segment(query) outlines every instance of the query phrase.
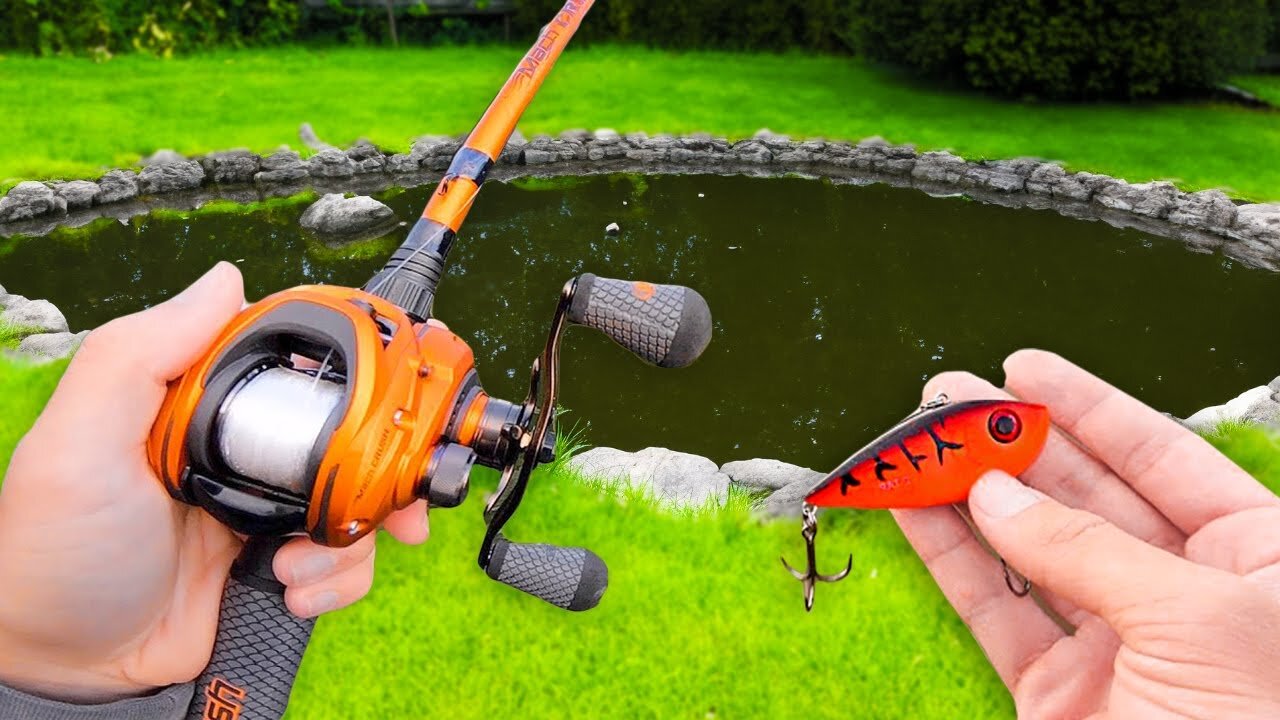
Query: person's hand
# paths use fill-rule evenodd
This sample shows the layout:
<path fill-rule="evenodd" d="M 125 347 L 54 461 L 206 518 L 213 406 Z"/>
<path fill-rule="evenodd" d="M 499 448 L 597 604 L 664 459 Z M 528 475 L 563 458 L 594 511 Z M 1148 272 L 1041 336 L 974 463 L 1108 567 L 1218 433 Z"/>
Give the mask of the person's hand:
<path fill-rule="evenodd" d="M 146 463 L 145 442 L 170 380 L 177 378 L 203 354 L 244 303 L 242 281 L 236 267 L 222 262 L 179 296 L 148 310 L 110 322 L 88 335 L 42 415 L 17 448 L 0 492 L 0 682 L 22 691 L 73 702 L 106 702 L 194 679 L 208 662 L 215 636 L 223 587 L 242 542 L 202 510 L 173 501 Z M 295 615 L 312 616 L 348 605 L 368 593 L 373 575 L 375 539 L 373 533 L 346 549 L 327 549 L 299 537 L 278 552 L 273 569 L 286 586 L 286 604 Z M 420 502 L 390 517 L 384 527 L 401 542 L 424 543 L 428 534 L 426 506 Z"/>
<path fill-rule="evenodd" d="M 1004 392 L 969 374 L 944 374 L 928 383 L 926 399 L 944 391 L 954 400 L 1010 397 L 1048 405 L 1055 428 L 1040 459 L 1022 476 L 1026 486 L 1001 472 L 988 473 L 972 490 L 968 503 L 978 526 L 999 554 L 1036 584 L 1053 608 L 1078 628 L 1070 637 L 1028 598 L 1015 598 L 1001 579 L 1001 570 L 951 507 L 894 512 L 901 527 L 1014 696 L 1019 717 L 1029 719 L 1280 718 L 1280 500 L 1197 435 L 1063 359 L 1045 352 L 1023 351 L 1007 359 Z"/>

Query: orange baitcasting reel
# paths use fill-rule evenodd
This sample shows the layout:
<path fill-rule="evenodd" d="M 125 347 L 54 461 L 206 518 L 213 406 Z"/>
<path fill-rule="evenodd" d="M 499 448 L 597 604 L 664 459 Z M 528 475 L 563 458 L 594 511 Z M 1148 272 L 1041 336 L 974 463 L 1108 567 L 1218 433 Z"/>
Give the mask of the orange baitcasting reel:
<path fill-rule="evenodd" d="M 247 308 L 226 328 L 212 350 L 170 388 L 149 440 L 149 459 L 174 498 L 202 507 L 234 531 L 255 538 L 305 534 L 324 546 L 345 547 L 377 528 L 390 513 L 425 498 L 433 508 L 458 507 L 467 496 L 469 475 L 475 463 L 503 471 L 499 487 L 486 506 L 487 534 L 478 561 L 490 576 L 571 611 L 594 607 L 604 590 L 608 575 L 602 562 L 587 550 L 510 544 L 500 532 L 519 504 L 533 467 L 554 460 L 553 420 L 557 397 L 560 338 L 568 322 L 597 328 L 642 358 L 666 368 L 690 364 L 710 339 L 710 312 L 700 294 L 683 287 L 606 279 L 587 274 L 564 286 L 544 352 L 534 361 L 529 395 L 521 405 L 488 396 L 480 386 L 471 349 L 458 336 L 436 323 L 424 322 L 384 298 L 364 290 L 322 286 L 301 287 L 277 293 Z"/>
<path fill-rule="evenodd" d="M 501 470 L 499 485 L 485 505 L 486 532 L 477 561 L 490 577 L 570 611 L 596 606 L 607 586 L 607 568 L 588 549 L 508 542 L 501 532 L 521 502 L 534 467 L 553 460 L 560 340 L 569 323 L 598 329 L 646 361 L 668 368 L 693 363 L 710 341 L 711 321 L 706 301 L 690 288 L 581 276 L 564 285 L 543 352 L 533 362 L 528 396 L 519 404 L 488 396 L 480 385 L 471 348 L 455 334 L 429 319 L 446 258 L 474 199 L 520 117 L 593 2 L 570 0 L 547 26 L 456 155 L 421 218 L 381 271 L 362 289 L 320 286 L 294 288 L 272 295 L 244 310 L 225 330 L 208 353 L 171 386 L 147 444 L 150 463 L 174 498 L 200 507 L 248 539 L 226 585 L 214 649 L 187 717 L 211 720 L 274 720 L 282 716 L 314 623 L 288 613 L 281 584 L 272 571 L 273 555 L 289 536 L 305 535 L 327 546 L 346 546 L 373 531 L 394 511 L 424 498 L 435 508 L 458 506 L 467 495 L 470 470 L 477 464 Z"/>

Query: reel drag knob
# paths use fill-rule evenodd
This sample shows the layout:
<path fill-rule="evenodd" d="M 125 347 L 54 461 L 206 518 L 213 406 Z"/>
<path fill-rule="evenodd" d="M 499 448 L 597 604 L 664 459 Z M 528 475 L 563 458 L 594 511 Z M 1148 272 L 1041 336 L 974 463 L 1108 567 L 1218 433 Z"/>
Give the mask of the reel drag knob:
<path fill-rule="evenodd" d="M 427 499 L 431 508 L 454 508 L 462 504 L 467 496 L 469 488 L 469 475 L 477 457 L 475 452 L 469 447 L 453 443 L 447 443 L 438 447 L 431 456 L 419 495 Z"/>
<path fill-rule="evenodd" d="M 700 356 L 709 343 L 712 332 L 711 314 L 705 299 L 697 292 L 687 287 L 603 278 L 587 273 L 578 278 L 567 316 L 572 323 L 597 329 L 642 359 L 664 368 L 687 367 Z"/>

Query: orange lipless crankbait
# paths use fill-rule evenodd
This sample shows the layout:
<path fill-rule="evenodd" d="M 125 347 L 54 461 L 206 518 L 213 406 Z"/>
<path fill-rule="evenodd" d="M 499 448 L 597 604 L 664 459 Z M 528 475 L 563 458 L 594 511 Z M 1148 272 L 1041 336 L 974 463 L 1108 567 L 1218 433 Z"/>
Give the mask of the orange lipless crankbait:
<path fill-rule="evenodd" d="M 977 530 L 961 505 L 978 479 L 989 470 L 1001 470 L 1015 476 L 1023 472 L 1036 460 L 1044 446 L 1051 426 L 1048 410 L 1044 406 L 1014 401 L 992 400 L 951 403 L 942 395 L 857 452 L 811 488 L 806 495 L 803 514 L 808 566 L 805 572 L 796 571 L 783 559 L 783 564 L 798 579 L 805 583 L 805 609 L 812 609 L 815 582 L 837 582 L 849 574 L 852 558 L 844 571 L 827 576 L 816 572 L 814 542 L 817 532 L 817 507 L 845 507 L 865 509 L 918 508 L 954 505 L 972 529 Z M 1018 585 L 1010 577 L 1010 569 L 1005 565 L 1006 582 L 1015 594 L 1024 595 L 1031 589 L 1024 577 Z"/>

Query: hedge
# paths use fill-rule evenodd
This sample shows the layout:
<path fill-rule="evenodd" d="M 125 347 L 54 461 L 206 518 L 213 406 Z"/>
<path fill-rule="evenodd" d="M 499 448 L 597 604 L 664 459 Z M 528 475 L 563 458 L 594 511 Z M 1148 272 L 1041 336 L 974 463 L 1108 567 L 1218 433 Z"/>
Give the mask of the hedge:
<path fill-rule="evenodd" d="M 855 48 L 869 57 L 904 65 L 926 74 L 962 81 L 977 88 L 1015 96 L 1060 99 L 1136 98 L 1207 88 L 1228 78 L 1234 71 L 1249 69 L 1264 50 L 1270 20 L 1268 4 L 1279 5 L 1273 0 L 1108 0 L 853 0 L 849 34 Z"/>

